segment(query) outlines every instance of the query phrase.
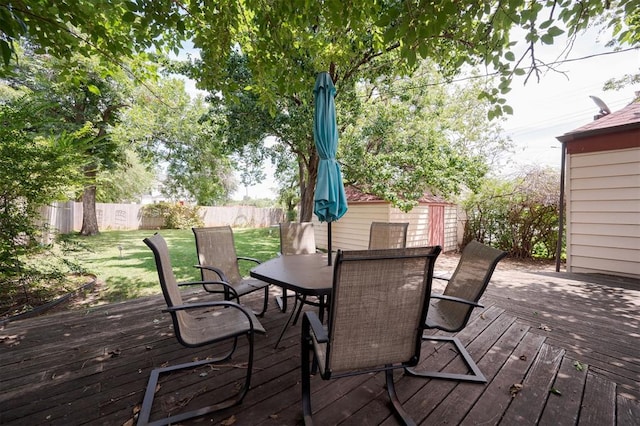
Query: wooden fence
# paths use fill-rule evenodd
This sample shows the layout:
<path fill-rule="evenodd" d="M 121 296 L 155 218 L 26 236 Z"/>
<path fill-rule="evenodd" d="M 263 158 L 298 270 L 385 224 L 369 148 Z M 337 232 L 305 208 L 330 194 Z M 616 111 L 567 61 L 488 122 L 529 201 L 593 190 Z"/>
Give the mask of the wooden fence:
<path fill-rule="evenodd" d="M 261 208 L 250 206 L 224 206 L 220 207 L 199 207 L 205 226 L 213 226 L 230 225 L 234 227 L 267 227 L 275 225 L 284 220 L 284 211 L 279 208 Z M 162 218 L 146 217 L 142 215 L 143 204 L 120 204 L 96 203 L 97 222 L 100 230 L 159 229 L 162 225 Z M 60 234 L 68 234 L 81 229 L 82 223 L 83 208 L 82 203 L 71 201 L 67 202 L 57 202 L 42 208 L 42 222 Z"/>

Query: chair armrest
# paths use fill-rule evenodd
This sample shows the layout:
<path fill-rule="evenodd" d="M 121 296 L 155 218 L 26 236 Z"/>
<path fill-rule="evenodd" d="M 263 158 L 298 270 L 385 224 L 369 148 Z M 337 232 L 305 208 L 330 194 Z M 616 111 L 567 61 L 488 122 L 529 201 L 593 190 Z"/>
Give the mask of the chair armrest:
<path fill-rule="evenodd" d="M 202 285 L 205 291 L 212 293 L 218 293 L 217 291 L 213 291 L 209 290 L 204 286 L 208 285 L 219 285 L 225 288 L 223 289 L 230 292 L 233 298 L 239 301 L 239 297 L 236 290 L 226 282 L 222 281 L 194 281 L 192 282 L 186 282 L 178 283 L 178 287 L 179 286 Z"/>
<path fill-rule="evenodd" d="M 202 270 L 203 269 L 210 271 L 215 272 L 222 281 L 228 281 L 223 271 L 220 269 L 213 266 L 207 265 L 194 265 L 194 267 Z"/>
<path fill-rule="evenodd" d="M 167 312 L 169 313 L 186 310 L 195 309 L 200 309 L 221 306 L 237 309 L 241 311 L 247 318 L 249 322 L 251 331 L 253 332 L 255 327 L 253 321 L 252 316 L 246 308 L 234 302 L 228 301 L 216 301 L 212 302 L 204 302 L 181 305 L 170 307 L 163 309 L 163 312 Z"/>
<path fill-rule="evenodd" d="M 434 279 L 445 281 L 449 281 L 450 279 L 450 275 L 452 274 L 448 274 L 446 272 L 440 271 L 438 272 L 434 272 L 433 279 Z M 445 274 L 446 274 L 448 275 L 442 275 Z"/>
<path fill-rule="evenodd" d="M 439 294 L 433 294 L 429 297 L 433 298 L 450 301 L 453 302 L 460 303 L 476 307 L 485 308 L 482 304 L 472 301 L 464 299 L 457 297 Z"/>
<path fill-rule="evenodd" d="M 261 261 L 255 258 L 240 256 L 238 256 L 237 259 L 239 260 L 243 260 L 250 261 L 254 262 L 258 264 L 262 263 Z"/>
<path fill-rule="evenodd" d="M 318 343 L 323 343 L 328 342 L 328 335 L 326 330 L 320 321 L 316 313 L 312 311 L 306 311 L 303 316 L 306 318 L 311 330 L 315 336 Z"/>

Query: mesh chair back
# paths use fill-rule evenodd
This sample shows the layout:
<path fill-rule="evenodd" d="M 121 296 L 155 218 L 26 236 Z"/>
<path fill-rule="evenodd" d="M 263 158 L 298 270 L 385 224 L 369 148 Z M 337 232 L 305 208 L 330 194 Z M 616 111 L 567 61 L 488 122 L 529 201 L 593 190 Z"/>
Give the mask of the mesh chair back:
<path fill-rule="evenodd" d="M 284 223 L 280 223 L 280 253 L 283 255 L 308 254 L 315 253 L 316 251 L 315 235 L 312 222 L 306 222 L 298 223 L 296 222 L 288 222 Z"/>
<path fill-rule="evenodd" d="M 426 315 L 435 260 L 440 251 L 440 246 L 389 250 L 338 251 L 334 273 L 334 281 L 329 329 L 330 340 L 327 347 L 325 371 L 337 372 L 379 367 L 389 364 L 410 364 L 418 361 L 422 331 Z"/>
<path fill-rule="evenodd" d="M 377 249 L 381 249 L 402 248 L 406 247 L 407 231 L 409 223 L 372 222 L 370 227 L 369 248 L 370 250 Z"/>
<path fill-rule="evenodd" d="M 145 238 L 144 241 L 151 249 L 154 253 L 156 265 L 163 294 L 166 302 L 169 307 L 183 305 L 182 299 L 172 267 L 166 242 L 160 234 L 156 234 L 151 237 Z"/>
<path fill-rule="evenodd" d="M 485 290 L 498 263 L 507 253 L 482 244 L 474 240 L 467 244 L 463 251 L 459 262 L 444 291 L 444 295 L 457 297 L 471 301 L 478 302 Z M 440 315 L 444 315 L 450 331 L 458 331 L 465 327 L 474 306 L 443 300 L 437 300 Z"/>
<path fill-rule="evenodd" d="M 160 234 L 156 234 L 151 237 L 145 238 L 143 242 L 154 252 L 155 261 L 161 287 L 167 306 L 172 307 L 183 305 L 183 300 L 172 268 L 167 245 L 165 240 Z M 178 335 L 178 339 L 182 341 L 181 329 L 183 332 L 192 321 L 189 314 L 184 311 L 172 312 L 172 317 L 174 321 L 174 327 Z"/>
<path fill-rule="evenodd" d="M 240 273 L 232 229 L 230 226 L 218 226 L 220 227 L 193 228 L 195 238 L 199 264 L 216 267 L 224 273 L 228 282 L 232 285 L 237 285 L 242 281 L 242 277 Z M 202 277 L 204 281 L 217 280 L 221 278 L 214 272 L 202 269 Z"/>

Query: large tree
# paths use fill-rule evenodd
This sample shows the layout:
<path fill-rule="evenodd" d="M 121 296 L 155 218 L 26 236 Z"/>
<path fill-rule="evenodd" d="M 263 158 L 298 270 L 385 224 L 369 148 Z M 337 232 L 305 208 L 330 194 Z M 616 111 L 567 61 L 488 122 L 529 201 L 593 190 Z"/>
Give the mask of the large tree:
<path fill-rule="evenodd" d="M 81 131 L 92 143 L 77 145 L 78 153 L 86 159 L 83 169 L 85 187 L 80 197 L 83 204 L 83 221 L 81 231 L 81 235 L 94 235 L 99 232 L 96 211 L 96 180 L 99 172 L 116 168 L 123 160 L 123 146 L 109 136 L 109 128 L 117 122 L 118 112 L 129 104 L 132 81 L 121 67 L 104 65 L 94 58 L 79 56 L 73 56 L 61 59 L 47 55 L 37 54 L 28 44 L 18 66 L 13 67 L 11 75 L 6 76 L 5 84 L 14 87 L 22 87 L 33 97 L 39 98 L 51 106 L 44 112 L 54 119 L 49 121 L 47 130 L 53 134 L 70 133 Z"/>
<path fill-rule="evenodd" d="M 356 121 L 344 129 L 339 150 L 346 182 L 367 193 L 377 195 L 408 211 L 426 191 L 445 196 L 455 195 L 465 188 L 476 189 L 491 164 L 495 165 L 499 153 L 510 149 L 510 143 L 501 133 L 500 121 L 489 122 L 485 117 L 491 104 L 476 99 L 485 84 L 473 79 L 457 85 L 447 85 L 429 61 L 424 61 L 411 78 L 382 77 L 373 82 L 359 85 L 357 94 L 363 101 Z"/>
<path fill-rule="evenodd" d="M 201 205 L 214 205 L 226 200 L 235 187 L 229 156 L 231 152 L 224 144 L 224 136 L 220 131 L 219 118 L 214 114 L 207 115 L 208 107 L 201 97 L 191 98 L 185 89 L 184 81 L 176 78 L 162 78 L 154 83 L 150 82 L 135 89 L 131 107 L 122 113 L 120 124 L 114 129 L 114 136 L 120 140 L 127 141 L 128 145 L 134 147 L 144 162 L 154 168 L 157 173 L 164 176 L 162 190 L 163 194 L 174 200 L 185 200 L 194 201 Z"/>
<path fill-rule="evenodd" d="M 27 276 L 31 273 L 25 270 L 25 256 L 40 251 L 42 232 L 48 232 L 47 225 L 41 223 L 40 208 L 62 196 L 80 181 L 79 170 L 83 160 L 77 153 L 76 146 L 86 142 L 81 132 L 74 134 L 63 133 L 52 136 L 45 130 L 50 123 L 46 123 L 50 119 L 44 111 L 51 106 L 25 96 L 23 98 L 0 102 L 0 279 L 0 283 L 10 282 L 5 290 L 9 293 L 13 292 L 14 279 Z"/>

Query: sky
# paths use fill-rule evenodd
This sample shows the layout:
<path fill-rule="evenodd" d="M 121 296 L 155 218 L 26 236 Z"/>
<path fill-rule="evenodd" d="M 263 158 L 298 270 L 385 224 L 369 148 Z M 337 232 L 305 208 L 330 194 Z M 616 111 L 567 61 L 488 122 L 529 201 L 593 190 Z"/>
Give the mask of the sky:
<path fill-rule="evenodd" d="M 604 55 L 601 53 L 613 51 L 597 40 L 597 34 L 593 32 L 580 36 L 568 58 L 587 58 L 562 64 L 558 69 L 566 71 L 566 75 L 550 72 L 543 75 L 540 82 L 530 80 L 525 86 L 521 80 L 513 83 L 513 90 L 507 96 L 508 102 L 514 109 L 514 113 L 504 125 L 505 133 L 515 142 L 516 152 L 508 158 L 510 162 L 505 171 L 509 172 L 527 164 L 539 164 L 559 168 L 561 152 L 560 145 L 556 137 L 573 130 L 593 120 L 599 109 L 589 96 L 597 96 L 614 112 L 624 107 L 633 100 L 635 91 L 640 91 L 640 85 L 628 86 L 618 91 L 604 91 L 603 86 L 606 80 L 640 72 L 640 49 Z M 558 47 L 542 53 L 547 55 L 540 57 L 548 61 L 553 61 L 558 51 Z"/>
<path fill-rule="evenodd" d="M 549 71 L 543 74 L 538 82 L 534 76 L 524 85 L 524 78 L 519 77 L 512 82 L 512 91 L 505 97 L 515 113 L 503 123 L 504 134 L 513 140 L 515 153 L 503 156 L 501 169 L 495 173 L 508 175 L 527 165 L 541 165 L 560 169 L 561 149 L 556 137 L 590 122 L 600 109 L 589 96 L 596 96 L 603 100 L 612 112 L 619 110 L 633 100 L 635 91 L 640 91 L 640 85 L 628 86 L 618 91 L 604 91 L 603 86 L 606 80 L 640 72 L 640 49 L 610 54 L 603 54 L 612 51 L 599 37 L 597 32 L 592 30 L 579 36 L 567 58 L 558 57 L 566 44 L 563 40 L 536 50 L 536 56 L 547 63 L 570 58 L 556 68 L 564 73 Z M 241 200 L 246 194 L 251 198 L 276 198 L 273 168 L 268 162 L 263 165 L 267 176 L 260 184 L 246 188 L 242 186 L 232 195 L 232 199 Z M 187 89 L 196 92 L 194 82 L 187 82 Z"/>

